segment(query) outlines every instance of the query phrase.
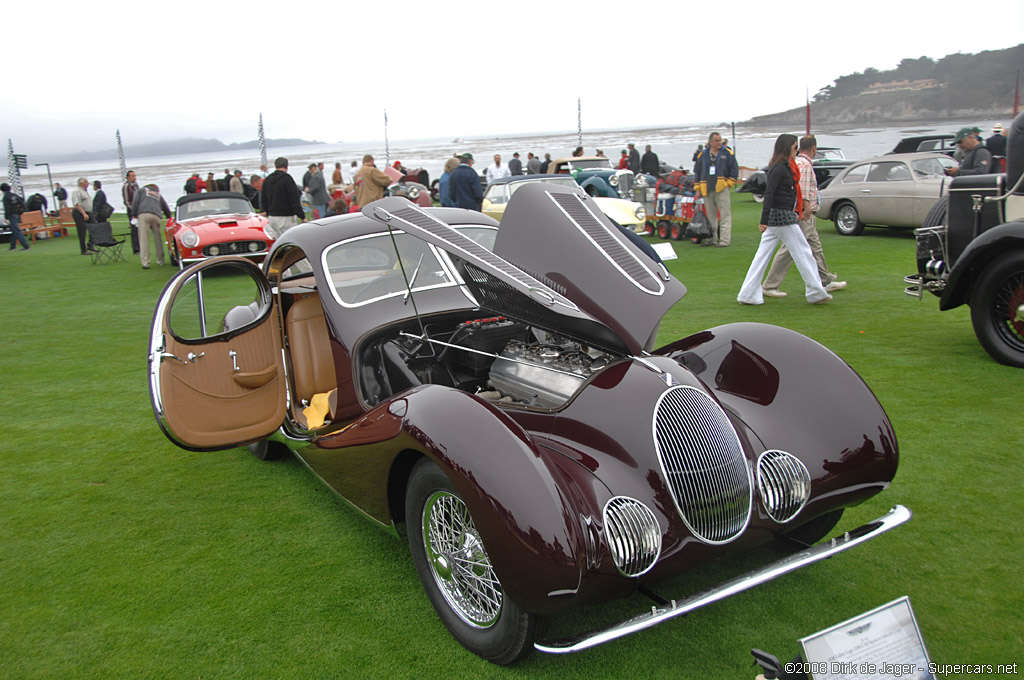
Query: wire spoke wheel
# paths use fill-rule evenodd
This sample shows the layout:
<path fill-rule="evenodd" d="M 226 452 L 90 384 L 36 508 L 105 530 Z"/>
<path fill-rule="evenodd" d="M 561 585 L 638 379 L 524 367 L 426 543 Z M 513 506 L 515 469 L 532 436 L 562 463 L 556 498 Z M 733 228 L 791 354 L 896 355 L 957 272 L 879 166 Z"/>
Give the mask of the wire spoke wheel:
<path fill-rule="evenodd" d="M 500 586 L 466 505 L 459 497 L 446 492 L 437 492 L 427 499 L 423 513 L 423 527 L 424 545 L 435 581 L 451 608 L 464 621 L 473 627 L 486 628 L 494 625 L 500 614 L 503 600 Z"/>

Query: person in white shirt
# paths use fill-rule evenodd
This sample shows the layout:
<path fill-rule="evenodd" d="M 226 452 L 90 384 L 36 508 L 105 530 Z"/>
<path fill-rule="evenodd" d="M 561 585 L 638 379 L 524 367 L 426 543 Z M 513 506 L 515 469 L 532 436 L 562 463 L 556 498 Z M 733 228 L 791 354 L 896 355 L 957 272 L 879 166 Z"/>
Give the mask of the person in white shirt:
<path fill-rule="evenodd" d="M 488 183 L 489 184 L 500 178 L 511 176 L 511 172 L 507 165 L 502 165 L 500 154 L 494 154 L 494 164 L 486 168 L 485 172 L 485 176 Z"/>

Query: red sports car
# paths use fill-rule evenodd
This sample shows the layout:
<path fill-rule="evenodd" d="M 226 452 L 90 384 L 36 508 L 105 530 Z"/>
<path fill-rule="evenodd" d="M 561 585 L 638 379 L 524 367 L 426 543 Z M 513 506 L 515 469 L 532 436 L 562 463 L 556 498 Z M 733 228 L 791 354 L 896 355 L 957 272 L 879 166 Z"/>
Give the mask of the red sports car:
<path fill-rule="evenodd" d="M 184 195 L 178 199 L 174 217 L 170 218 L 165 226 L 165 237 L 172 262 L 183 268 L 185 264 L 220 255 L 235 255 L 252 258 L 264 258 L 274 240 L 264 229 L 268 221 L 266 217 L 258 215 L 244 195 L 233 192 L 211 192 Z"/>

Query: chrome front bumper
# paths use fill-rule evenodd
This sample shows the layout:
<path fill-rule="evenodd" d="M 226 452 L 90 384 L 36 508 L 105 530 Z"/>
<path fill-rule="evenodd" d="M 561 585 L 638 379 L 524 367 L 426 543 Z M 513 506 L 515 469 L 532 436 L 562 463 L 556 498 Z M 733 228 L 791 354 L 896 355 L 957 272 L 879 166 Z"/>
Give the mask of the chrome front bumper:
<path fill-rule="evenodd" d="M 568 638 L 534 643 L 537 650 L 550 653 L 567 653 L 579 651 L 605 643 L 657 625 L 669 619 L 682 615 L 770 581 L 782 575 L 827 558 L 867 541 L 908 521 L 913 514 L 904 506 L 896 505 L 883 517 L 828 541 L 809 548 L 680 601 L 673 600 L 665 606 L 652 606 L 650 611 L 602 629 L 597 629 Z"/>

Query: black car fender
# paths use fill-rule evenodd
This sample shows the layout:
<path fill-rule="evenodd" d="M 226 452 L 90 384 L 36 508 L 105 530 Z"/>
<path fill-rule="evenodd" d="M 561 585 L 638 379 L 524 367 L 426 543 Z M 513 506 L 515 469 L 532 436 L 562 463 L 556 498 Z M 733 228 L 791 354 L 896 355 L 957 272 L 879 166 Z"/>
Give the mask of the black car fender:
<path fill-rule="evenodd" d="M 1016 220 L 988 229 L 970 242 L 956 261 L 951 270 L 939 304 L 940 310 L 945 311 L 969 302 L 975 280 L 990 262 L 1001 254 L 1011 251 L 1024 249 L 1024 220 Z"/>

